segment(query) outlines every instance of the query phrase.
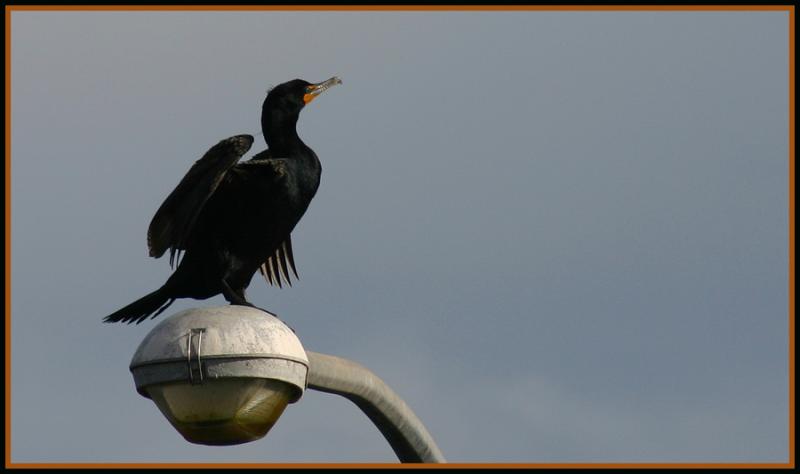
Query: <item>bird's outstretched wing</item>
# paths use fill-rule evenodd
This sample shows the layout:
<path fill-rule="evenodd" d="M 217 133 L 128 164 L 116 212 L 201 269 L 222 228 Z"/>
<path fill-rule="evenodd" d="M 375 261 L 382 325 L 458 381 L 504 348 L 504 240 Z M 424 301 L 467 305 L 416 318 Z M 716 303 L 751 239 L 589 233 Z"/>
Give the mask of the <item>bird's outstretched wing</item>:
<path fill-rule="evenodd" d="M 147 242 L 150 256 L 161 257 L 168 248 L 170 251 L 170 265 L 174 263 L 175 252 L 185 249 L 186 241 L 197 218 L 206 203 L 220 184 L 226 174 L 252 146 L 254 139 L 251 135 L 238 135 L 221 141 L 206 152 L 190 169 L 177 186 L 162 204 L 151 221 L 147 235 Z"/>

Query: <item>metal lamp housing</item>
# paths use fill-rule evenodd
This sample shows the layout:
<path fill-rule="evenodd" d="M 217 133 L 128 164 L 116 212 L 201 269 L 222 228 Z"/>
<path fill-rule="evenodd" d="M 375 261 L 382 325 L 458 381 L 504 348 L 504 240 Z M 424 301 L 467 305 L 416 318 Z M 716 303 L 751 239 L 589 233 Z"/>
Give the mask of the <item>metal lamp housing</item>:
<path fill-rule="evenodd" d="M 153 400 L 174 427 L 191 443 L 212 445 L 227 445 L 244 443 L 262 438 L 276 422 L 288 404 L 299 400 L 306 386 L 309 362 L 305 350 L 292 330 L 273 315 L 254 308 L 233 305 L 218 307 L 188 309 L 165 319 L 153 328 L 140 344 L 130 364 L 137 391 L 142 395 Z"/>

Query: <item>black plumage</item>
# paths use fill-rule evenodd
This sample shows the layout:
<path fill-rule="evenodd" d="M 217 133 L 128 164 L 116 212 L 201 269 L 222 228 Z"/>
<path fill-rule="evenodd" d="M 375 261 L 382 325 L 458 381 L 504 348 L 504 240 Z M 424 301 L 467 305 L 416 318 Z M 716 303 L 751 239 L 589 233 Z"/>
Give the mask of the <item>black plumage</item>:
<path fill-rule="evenodd" d="M 170 265 L 177 264 L 175 271 L 160 288 L 104 318 L 104 322 L 139 322 L 162 313 L 176 298 L 206 299 L 221 293 L 232 304 L 254 306 L 246 300 L 245 291 L 256 271 L 260 271 L 271 285 L 291 284 L 290 271 L 297 277 L 291 242 L 291 232 L 307 209 L 319 186 L 321 169 L 319 158 L 298 136 L 296 126 L 301 109 L 321 93 L 342 81 L 334 77 L 326 81 L 314 84 L 298 79 L 274 87 L 264 100 L 261 121 L 262 130 L 268 148 L 246 161 L 239 161 L 252 145 L 255 138 L 249 135 L 239 135 L 223 140 L 209 150 L 195 163 L 157 211 L 149 226 L 147 240 L 150 255 L 157 258 L 170 251 Z"/>

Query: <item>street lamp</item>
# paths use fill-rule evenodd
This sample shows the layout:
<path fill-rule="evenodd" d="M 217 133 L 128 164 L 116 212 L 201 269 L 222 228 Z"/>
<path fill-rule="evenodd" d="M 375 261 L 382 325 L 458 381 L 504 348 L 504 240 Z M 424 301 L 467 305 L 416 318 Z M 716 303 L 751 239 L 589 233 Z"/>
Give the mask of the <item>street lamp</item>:
<path fill-rule="evenodd" d="M 288 404 L 297 401 L 301 396 L 306 384 L 308 360 L 300 341 L 288 327 L 276 318 L 254 308 L 226 306 L 215 308 L 191 309 L 176 314 L 154 327 L 141 343 L 133 357 L 130 367 L 139 393 L 152 399 L 171 424 L 191 443 L 222 445 L 238 444 L 262 438 L 276 421 Z"/>
<path fill-rule="evenodd" d="M 444 458 L 426 429 L 410 409 L 383 381 L 361 365 L 338 357 L 305 351 L 295 333 L 276 317 L 255 308 L 231 305 L 227 306 L 185 310 L 163 320 L 145 337 L 133 357 L 130 367 L 138 392 L 153 401 L 174 427 L 191 443 L 228 446 L 261 439 L 277 421 L 287 405 L 299 401 L 306 387 L 343 396 L 354 402 L 377 426 L 402 462 L 445 462 Z"/>

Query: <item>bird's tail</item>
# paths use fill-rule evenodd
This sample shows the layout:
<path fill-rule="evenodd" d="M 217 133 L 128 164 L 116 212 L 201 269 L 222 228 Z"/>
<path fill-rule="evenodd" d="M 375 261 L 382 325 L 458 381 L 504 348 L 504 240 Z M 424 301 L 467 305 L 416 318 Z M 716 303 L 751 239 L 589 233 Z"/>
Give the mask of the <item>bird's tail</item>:
<path fill-rule="evenodd" d="M 140 323 L 149 317 L 153 318 L 157 316 L 173 303 L 175 299 L 163 285 L 162 287 L 105 317 L 103 321 L 108 323 L 115 322 L 125 322 L 129 324 L 133 322 Z"/>

